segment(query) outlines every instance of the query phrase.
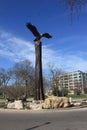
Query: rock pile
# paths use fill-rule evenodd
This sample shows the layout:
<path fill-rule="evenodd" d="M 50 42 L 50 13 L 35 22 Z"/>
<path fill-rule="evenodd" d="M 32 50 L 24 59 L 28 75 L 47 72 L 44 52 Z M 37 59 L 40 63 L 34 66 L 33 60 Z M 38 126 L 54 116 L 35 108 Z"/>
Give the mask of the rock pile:
<path fill-rule="evenodd" d="M 39 102 L 34 102 L 30 103 L 30 109 L 34 110 L 47 109 L 51 109 L 64 108 L 71 106 L 70 105 L 69 99 L 66 97 L 62 97 L 52 96 L 48 96 L 50 97 L 46 98 L 44 102 L 37 103 Z"/>
<path fill-rule="evenodd" d="M 23 102 L 20 100 L 16 100 L 13 102 L 8 102 L 7 107 L 7 108 L 12 109 L 23 109 Z"/>
<path fill-rule="evenodd" d="M 45 100 L 43 104 L 42 103 L 42 108 L 46 109 L 50 109 L 63 108 L 69 107 L 70 103 L 69 104 L 69 99 L 66 97 L 60 97 L 54 96 L 50 96 L 46 99 Z"/>
<path fill-rule="evenodd" d="M 68 98 L 66 97 L 61 97 L 53 96 L 49 96 L 49 97 L 44 100 L 46 101 L 35 101 L 29 102 L 28 106 L 30 110 L 31 109 L 33 110 L 48 109 L 54 109 L 61 108 L 65 108 L 70 106 L 70 102 Z M 13 102 L 8 102 L 7 107 L 7 108 L 12 109 L 23 109 L 23 102 L 20 100 L 16 100 Z"/>

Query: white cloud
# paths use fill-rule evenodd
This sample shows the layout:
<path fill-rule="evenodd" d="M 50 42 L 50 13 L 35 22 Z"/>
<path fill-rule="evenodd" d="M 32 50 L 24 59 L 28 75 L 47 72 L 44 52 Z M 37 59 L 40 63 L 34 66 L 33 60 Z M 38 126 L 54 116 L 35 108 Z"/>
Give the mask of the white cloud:
<path fill-rule="evenodd" d="M 44 65 L 47 65 L 48 62 L 52 63 L 54 66 L 54 67 L 64 69 L 62 70 L 69 71 L 73 71 L 78 70 L 87 71 L 87 52 L 78 51 L 76 52 L 72 51 L 74 52 L 65 52 L 65 53 L 59 50 L 54 50 L 46 48 L 42 50 L 45 52 L 46 50 L 46 53 L 47 54 L 43 55 L 43 62 L 45 63 Z M 44 66 L 46 67 L 48 66 Z"/>
<path fill-rule="evenodd" d="M 0 55 L 7 57 L 9 58 L 7 59 L 10 59 L 14 61 L 18 61 L 26 59 L 30 59 L 33 63 L 34 57 L 34 45 L 30 42 L 25 41 L 25 40 L 15 37 L 10 34 L 6 32 L 2 32 L 4 31 L 0 32 Z"/>
<path fill-rule="evenodd" d="M 43 59 L 43 69 L 48 69 L 47 63 L 48 65 L 49 61 L 50 63 L 54 64 L 55 67 L 63 69 L 67 71 L 78 70 L 80 70 L 85 71 L 87 66 L 87 62 L 85 58 L 86 56 L 87 58 L 87 53 L 85 52 L 76 52 L 78 53 L 71 52 L 73 53 L 69 52 L 64 54 L 65 53 L 59 50 L 55 50 L 50 47 L 46 46 L 47 45 L 43 45 L 42 47 L 43 51 L 43 55 L 42 53 Z M 20 38 L 18 38 L 7 32 L 1 31 L 0 32 L 0 56 L 6 57 L 7 58 L 11 60 L 17 62 L 25 59 L 29 59 L 34 65 L 35 59 L 35 53 L 34 44 L 25 40 L 24 40 Z"/>
<path fill-rule="evenodd" d="M 73 55 L 68 55 L 64 57 L 64 60 L 65 62 L 63 62 L 63 66 L 64 64 L 65 63 L 65 66 L 66 70 L 70 70 L 68 71 L 73 70 L 71 71 L 75 70 L 78 70 L 87 71 L 87 61 L 85 58 L 84 60 L 84 55 L 82 56 L 78 54 L 77 55 L 75 54 L 71 54 Z M 79 51 L 78 53 L 80 53 Z M 87 55 L 87 54 L 86 53 L 86 55 Z"/>

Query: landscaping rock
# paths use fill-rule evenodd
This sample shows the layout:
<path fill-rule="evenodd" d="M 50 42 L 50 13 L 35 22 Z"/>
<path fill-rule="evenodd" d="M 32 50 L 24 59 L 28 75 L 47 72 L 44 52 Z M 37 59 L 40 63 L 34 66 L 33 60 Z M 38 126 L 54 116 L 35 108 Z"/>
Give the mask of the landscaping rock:
<path fill-rule="evenodd" d="M 15 109 L 23 109 L 23 104 L 21 100 L 15 100 L 14 104 L 15 102 Z"/>
<path fill-rule="evenodd" d="M 16 100 L 13 102 L 8 102 L 7 107 L 7 108 L 12 109 L 23 109 L 23 104 L 21 100 Z"/>
<path fill-rule="evenodd" d="M 15 107 L 15 103 L 13 102 L 8 102 L 7 107 L 9 109 L 14 109 Z"/>
<path fill-rule="evenodd" d="M 46 99 L 45 100 L 43 104 L 42 103 L 42 108 L 47 109 L 51 109 L 52 108 L 53 109 L 60 108 L 63 107 L 61 108 L 69 107 L 70 103 L 69 104 L 69 99 L 66 97 L 60 97 L 54 96 L 50 96 Z"/>
<path fill-rule="evenodd" d="M 30 104 L 30 109 L 35 110 L 41 110 L 42 108 L 42 102 L 41 104 L 31 103 Z"/>

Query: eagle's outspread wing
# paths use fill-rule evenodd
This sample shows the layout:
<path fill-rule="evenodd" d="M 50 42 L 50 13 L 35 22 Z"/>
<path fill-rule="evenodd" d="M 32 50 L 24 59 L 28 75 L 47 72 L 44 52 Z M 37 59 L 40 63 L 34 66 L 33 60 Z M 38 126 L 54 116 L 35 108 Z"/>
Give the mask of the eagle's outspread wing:
<path fill-rule="evenodd" d="M 52 36 L 50 34 L 46 33 L 40 34 L 35 26 L 30 23 L 27 23 L 26 25 L 29 30 L 31 31 L 36 38 L 35 37 L 34 41 L 38 41 L 39 40 L 43 37 L 48 38 L 52 38 Z"/>
<path fill-rule="evenodd" d="M 30 23 L 27 23 L 26 25 L 28 29 L 32 32 L 35 37 L 41 36 L 40 35 L 40 33 L 38 32 L 36 27 Z"/>
<path fill-rule="evenodd" d="M 45 33 L 41 35 L 43 36 L 41 37 L 52 38 L 52 37 L 50 34 L 46 33 Z"/>

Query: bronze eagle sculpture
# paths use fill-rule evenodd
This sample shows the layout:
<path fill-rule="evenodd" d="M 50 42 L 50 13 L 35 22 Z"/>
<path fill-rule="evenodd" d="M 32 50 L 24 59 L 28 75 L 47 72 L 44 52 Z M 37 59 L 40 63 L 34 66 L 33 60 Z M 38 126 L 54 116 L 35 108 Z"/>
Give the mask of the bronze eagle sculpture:
<path fill-rule="evenodd" d="M 26 23 L 27 28 L 31 31 L 36 38 L 35 37 L 34 41 L 38 41 L 39 40 L 43 37 L 48 38 L 52 38 L 52 36 L 48 33 L 46 33 L 40 34 L 35 26 L 30 23 Z"/>

